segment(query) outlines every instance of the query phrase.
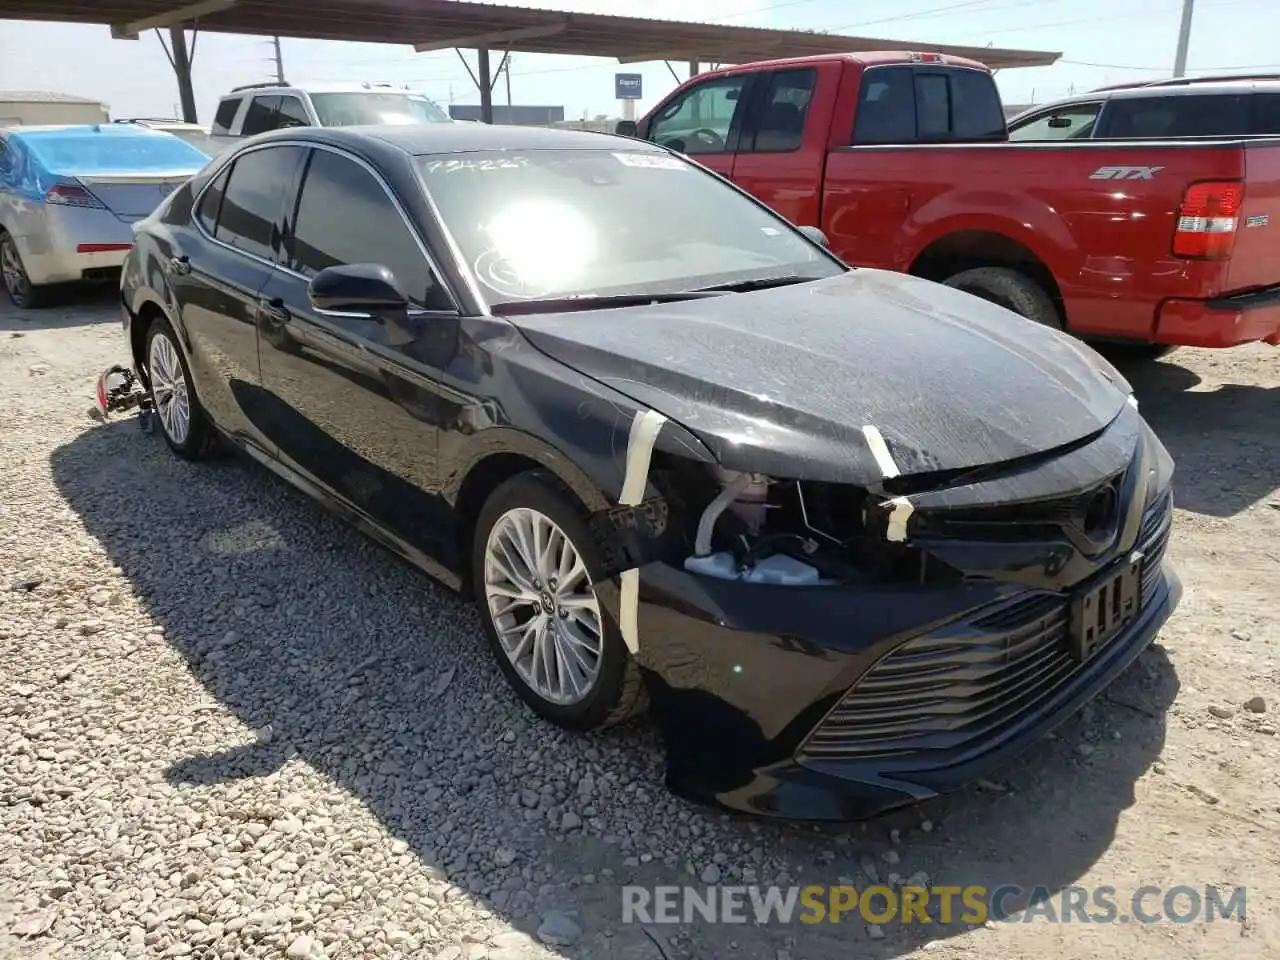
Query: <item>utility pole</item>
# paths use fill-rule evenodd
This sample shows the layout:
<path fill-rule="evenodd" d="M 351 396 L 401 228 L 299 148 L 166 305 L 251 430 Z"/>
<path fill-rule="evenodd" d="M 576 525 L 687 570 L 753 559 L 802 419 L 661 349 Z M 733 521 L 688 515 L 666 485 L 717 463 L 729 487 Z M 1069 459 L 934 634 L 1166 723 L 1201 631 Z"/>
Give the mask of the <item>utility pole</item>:
<path fill-rule="evenodd" d="M 1193 13 L 1194 0 L 1183 0 L 1180 29 L 1173 73 L 1174 78 L 1179 78 L 1185 75 Z"/>
<path fill-rule="evenodd" d="M 505 73 L 506 97 L 508 109 L 508 122 L 511 122 L 512 111 L 511 78 L 510 72 L 511 68 L 511 55 L 508 50 L 506 57 Z"/>
<path fill-rule="evenodd" d="M 279 36 L 273 36 L 274 56 L 277 82 L 284 86 L 285 78 L 283 64 L 281 45 Z"/>
<path fill-rule="evenodd" d="M 185 28 L 180 24 L 169 27 L 172 63 L 177 78 L 184 122 L 191 123 L 198 122 L 191 75 L 191 63 L 186 41 Z"/>

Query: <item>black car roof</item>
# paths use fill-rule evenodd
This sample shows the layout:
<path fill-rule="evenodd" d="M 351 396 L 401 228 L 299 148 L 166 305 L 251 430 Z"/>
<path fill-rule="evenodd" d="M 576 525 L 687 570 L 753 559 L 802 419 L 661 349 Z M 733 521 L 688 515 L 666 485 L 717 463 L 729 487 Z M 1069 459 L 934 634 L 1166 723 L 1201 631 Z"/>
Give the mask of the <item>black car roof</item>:
<path fill-rule="evenodd" d="M 372 146 L 371 141 L 378 141 L 411 155 L 417 155 L 487 151 L 544 149 L 586 149 L 661 152 L 661 148 L 641 140 L 594 132 L 519 126 L 460 123 L 436 124 L 287 128 L 254 138 L 256 143 L 272 139 L 306 140 L 346 147 Z"/>

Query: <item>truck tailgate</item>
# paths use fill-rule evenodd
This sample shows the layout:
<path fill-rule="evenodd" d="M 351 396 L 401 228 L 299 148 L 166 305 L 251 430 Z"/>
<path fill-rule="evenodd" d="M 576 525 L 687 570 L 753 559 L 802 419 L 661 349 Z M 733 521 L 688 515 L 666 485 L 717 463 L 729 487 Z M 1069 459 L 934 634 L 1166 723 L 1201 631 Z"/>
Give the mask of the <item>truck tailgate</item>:
<path fill-rule="evenodd" d="M 1280 284 L 1280 139 L 1246 141 L 1244 148 L 1245 191 L 1236 236 L 1223 293 L 1233 293 L 1255 288 Z"/>

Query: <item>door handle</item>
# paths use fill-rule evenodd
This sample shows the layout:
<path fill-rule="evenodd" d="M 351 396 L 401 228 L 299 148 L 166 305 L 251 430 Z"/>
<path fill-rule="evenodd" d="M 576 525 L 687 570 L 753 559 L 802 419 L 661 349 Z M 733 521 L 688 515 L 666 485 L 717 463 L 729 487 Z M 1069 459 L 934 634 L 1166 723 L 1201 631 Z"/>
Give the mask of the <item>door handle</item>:
<path fill-rule="evenodd" d="M 187 275 L 190 271 L 190 262 L 189 257 L 185 255 L 170 257 L 169 264 L 173 272 L 180 275 Z"/>
<path fill-rule="evenodd" d="M 284 324 L 289 322 L 291 315 L 280 298 L 263 299 L 259 303 L 259 312 L 265 318 L 277 324 Z"/>

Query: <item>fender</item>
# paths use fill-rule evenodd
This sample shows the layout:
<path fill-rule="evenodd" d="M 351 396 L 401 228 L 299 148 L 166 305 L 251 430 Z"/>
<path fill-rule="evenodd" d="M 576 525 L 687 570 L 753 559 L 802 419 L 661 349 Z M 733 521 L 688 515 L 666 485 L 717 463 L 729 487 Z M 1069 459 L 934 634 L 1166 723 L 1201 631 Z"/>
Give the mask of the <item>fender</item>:
<path fill-rule="evenodd" d="M 1014 194 L 983 189 L 951 191 L 932 199 L 912 214 L 900 234 L 899 262 L 910 266 L 933 243 L 948 236 L 964 232 L 983 232 L 1001 235 L 1017 242 L 1033 252 L 1060 281 L 1076 274 L 1082 254 L 1076 240 L 1061 217 L 1050 205 L 1025 194 Z"/>

